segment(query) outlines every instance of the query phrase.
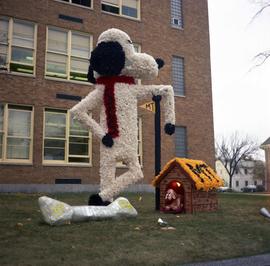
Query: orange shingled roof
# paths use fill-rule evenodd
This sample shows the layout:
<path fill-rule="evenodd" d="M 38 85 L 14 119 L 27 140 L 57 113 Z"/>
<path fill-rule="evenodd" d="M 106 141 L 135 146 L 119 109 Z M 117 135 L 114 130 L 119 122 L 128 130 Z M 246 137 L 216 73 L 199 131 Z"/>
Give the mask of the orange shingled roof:
<path fill-rule="evenodd" d="M 160 182 L 165 174 L 169 171 L 170 167 L 175 163 L 185 172 L 187 176 L 188 176 L 194 181 L 196 188 L 196 189 L 200 190 L 201 189 L 207 191 L 214 188 L 217 188 L 224 185 L 224 183 L 222 179 L 216 174 L 214 170 L 210 167 L 203 161 L 199 160 L 195 160 L 183 158 L 174 158 L 166 164 L 158 176 L 155 177 L 152 181 L 152 185 L 157 186 Z"/>

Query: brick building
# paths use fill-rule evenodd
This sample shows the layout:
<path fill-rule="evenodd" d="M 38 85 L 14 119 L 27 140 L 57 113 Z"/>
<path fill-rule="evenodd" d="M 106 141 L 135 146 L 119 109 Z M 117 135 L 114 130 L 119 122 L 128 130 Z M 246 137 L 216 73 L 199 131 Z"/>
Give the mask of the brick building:
<path fill-rule="evenodd" d="M 162 166 L 174 156 L 185 157 L 203 160 L 214 167 L 214 142 L 209 41 L 208 16 L 207 0 L 191 0 L 187 1 L 175 0 L 101 0 L 28 0 L 24 1 L 15 0 L 11 1 L 0 1 L 0 182 L 2 191 L 25 190 L 29 186 L 33 190 L 45 189 L 44 183 L 52 187 L 56 183 L 64 183 L 99 184 L 99 141 L 77 123 L 71 121 L 68 110 L 82 98 L 86 96 L 93 87 L 86 80 L 86 76 L 90 51 L 95 45 L 99 34 L 108 28 L 115 27 L 126 31 L 132 39 L 136 49 L 164 59 L 166 63 L 161 70 L 158 78 L 150 83 L 157 84 L 173 84 L 175 92 L 176 114 L 176 133 L 173 137 L 162 134 Z M 145 177 L 143 184 L 149 184 L 154 175 L 154 114 L 140 107 L 138 125 L 140 125 L 138 154 L 140 159 Z M 126 171 L 124 165 L 119 162 L 118 172 Z M 97 112 L 93 112 L 93 116 L 97 118 Z"/>

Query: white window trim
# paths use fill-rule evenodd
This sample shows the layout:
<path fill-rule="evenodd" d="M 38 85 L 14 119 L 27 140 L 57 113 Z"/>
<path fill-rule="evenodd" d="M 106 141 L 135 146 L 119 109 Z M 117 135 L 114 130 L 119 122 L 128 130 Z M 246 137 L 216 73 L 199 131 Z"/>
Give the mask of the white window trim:
<path fill-rule="evenodd" d="M 101 3 L 101 12 L 105 14 L 113 15 L 114 16 L 121 17 L 137 21 L 141 21 L 141 0 L 138 0 L 137 11 L 138 9 L 138 17 L 136 18 L 130 16 L 124 15 L 122 13 L 122 0 L 118 0 L 118 5 L 117 5 L 106 3 L 105 4 L 109 6 L 110 4 L 110 6 L 114 6 L 119 8 L 119 14 L 113 13 L 106 11 L 102 10 L 102 7 L 103 1 L 101 0 L 100 5 Z"/>
<path fill-rule="evenodd" d="M 73 0 L 69 0 L 69 2 L 64 1 L 60 0 L 55 0 L 53 1 L 58 2 L 60 3 L 69 5 L 77 7 L 79 7 L 87 9 L 93 10 L 94 3 L 93 5 L 94 0 L 91 0 L 91 6 L 87 7 L 89 6 L 79 5 L 81 4 L 77 4 L 70 2 Z"/>
<path fill-rule="evenodd" d="M 57 108 L 48 107 L 44 107 L 46 108 L 43 108 L 43 130 L 42 151 L 42 164 L 48 166 L 77 166 L 92 167 L 92 134 L 89 130 L 88 140 L 89 138 L 88 152 L 89 156 L 85 156 L 85 159 L 89 157 L 89 163 L 76 163 L 72 162 L 72 163 L 68 162 L 69 152 L 69 141 L 70 133 L 69 135 L 70 123 L 70 114 L 69 110 Z M 62 112 L 66 111 L 66 128 L 65 139 L 60 138 L 58 139 L 65 140 L 65 160 L 45 160 L 44 158 L 45 138 L 45 115 L 46 109 L 49 109 L 58 110 Z M 77 157 L 83 158 L 84 156 L 79 156 Z M 51 112 L 54 113 L 58 113 L 56 112 Z"/>
<path fill-rule="evenodd" d="M 1 16 L 0 14 L 0 18 L 4 18 L 8 20 L 8 40 L 7 59 L 7 70 L 0 70 L 0 73 L 4 73 L 9 74 L 22 76 L 29 77 L 36 77 L 36 64 L 37 44 L 37 35 L 38 27 L 37 23 L 31 21 L 14 18 L 6 16 Z M 11 58 L 11 53 L 13 45 L 12 46 L 13 38 L 13 28 L 14 20 L 23 22 L 30 23 L 34 24 L 34 37 L 33 56 L 33 74 L 13 71 L 10 70 Z M 17 47 L 22 47 L 23 49 L 23 46 L 14 46 Z M 29 49 L 31 48 L 27 47 L 25 48 Z M 29 64 L 25 64 L 23 65 L 27 65 Z"/>
<path fill-rule="evenodd" d="M 87 81 L 71 80 L 70 77 L 70 72 L 71 58 L 73 57 L 81 59 L 87 59 L 85 58 L 77 57 L 71 55 L 71 45 L 72 33 L 77 33 L 82 35 L 89 36 L 90 40 L 90 44 L 89 51 L 91 52 L 93 48 L 93 35 L 89 33 L 78 31 L 71 30 L 63 28 L 47 25 L 46 30 L 46 45 L 45 58 L 44 79 L 60 81 L 75 83 L 81 84 L 85 84 L 89 86 L 89 82 Z M 62 78 L 47 76 L 47 70 L 46 72 L 47 66 L 47 57 L 48 53 L 67 56 L 67 61 L 66 68 L 67 78 Z M 67 33 L 67 52 L 65 55 L 65 53 L 50 51 L 48 49 L 48 36 L 49 28 L 65 32 Z"/>
<path fill-rule="evenodd" d="M 34 106 L 29 105 L 15 104 L 7 103 L 3 103 L 4 107 L 3 127 L 3 135 L 2 154 L 2 158 L 0 158 L 0 164 L 4 163 L 5 164 L 31 164 L 32 166 L 33 158 L 33 145 L 34 125 Z M 16 106 L 21 106 L 30 107 L 33 109 L 32 110 L 27 112 L 31 112 L 31 122 L 30 135 L 29 140 L 30 138 L 29 153 L 29 159 L 8 159 L 6 158 L 7 152 L 7 146 L 8 128 L 8 104 Z"/>

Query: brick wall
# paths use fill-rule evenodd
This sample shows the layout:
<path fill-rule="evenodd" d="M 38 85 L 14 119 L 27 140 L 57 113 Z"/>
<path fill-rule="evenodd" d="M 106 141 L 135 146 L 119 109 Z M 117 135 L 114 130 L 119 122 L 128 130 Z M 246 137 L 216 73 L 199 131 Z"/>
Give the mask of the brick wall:
<path fill-rule="evenodd" d="M 100 1 L 95 0 L 93 10 L 82 8 L 52 0 L 28 0 L 23 2 L 20 0 L 0 1 L 0 15 L 8 16 L 32 21 L 38 23 L 36 77 L 25 77 L 3 73 L 0 74 L 0 102 L 34 105 L 34 139 L 33 164 L 29 166 L 0 164 L 0 183 L 54 183 L 55 178 L 81 178 L 84 184 L 97 184 L 99 180 L 99 144 L 97 139 L 93 139 L 93 167 L 55 166 L 48 166 L 42 165 L 42 149 L 43 107 L 50 107 L 69 109 L 77 102 L 65 100 L 56 99 L 56 93 L 64 93 L 85 97 L 92 88 L 88 84 L 83 85 L 70 82 L 49 80 L 44 78 L 45 53 L 46 41 L 46 25 L 50 25 L 89 33 L 93 35 L 93 43 L 94 47 L 100 33 L 113 26 L 128 32 L 134 42 L 141 44 L 142 51 L 164 59 L 166 63 L 159 76 L 153 83 L 158 84 L 171 84 L 171 65 L 172 55 L 185 57 L 185 86 L 186 93 L 185 97 L 175 97 L 176 105 L 176 125 L 187 126 L 188 157 L 196 159 L 201 159 L 214 167 L 214 140 L 212 106 L 209 43 L 207 0 L 191 0 L 183 2 L 184 30 L 173 29 L 170 25 L 170 3 L 166 0 L 158 0 L 141 1 L 141 21 L 136 21 L 108 14 L 102 13 L 100 7 Z M 142 183 L 149 183 L 154 175 L 154 127 L 153 123 L 154 115 L 147 111 L 140 109 L 139 113 L 143 121 L 143 170 L 145 177 Z M 162 133 L 162 166 L 174 156 L 174 137 L 167 136 Z M 83 23 L 76 23 L 58 19 L 59 14 L 78 17 L 83 19 Z M 125 170 L 118 169 L 118 175 Z"/>

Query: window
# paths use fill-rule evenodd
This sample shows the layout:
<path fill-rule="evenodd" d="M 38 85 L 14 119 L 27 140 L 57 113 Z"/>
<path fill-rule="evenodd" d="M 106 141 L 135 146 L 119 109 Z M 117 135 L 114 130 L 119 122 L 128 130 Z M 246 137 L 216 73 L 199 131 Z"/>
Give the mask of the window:
<path fill-rule="evenodd" d="M 82 6 L 88 7 L 92 7 L 92 1 L 90 0 L 61 0 L 61 1 L 70 3 Z"/>
<path fill-rule="evenodd" d="M 46 76 L 51 77 L 69 80 L 82 81 L 87 82 L 87 74 L 88 70 L 92 39 L 90 35 L 82 33 L 70 31 L 58 28 L 48 27 L 47 36 L 47 43 L 46 66 Z"/>
<path fill-rule="evenodd" d="M 44 141 L 43 158 L 43 162 L 48 163 L 82 163 L 89 164 L 91 159 L 90 155 L 91 153 L 91 136 L 88 130 L 82 127 L 80 123 L 72 119 L 68 111 L 64 110 L 49 109 L 45 109 L 44 118 Z"/>
<path fill-rule="evenodd" d="M 176 157 L 185 158 L 187 157 L 187 132 L 186 127 L 180 126 L 176 126 L 175 137 L 175 149 Z"/>
<path fill-rule="evenodd" d="M 175 94 L 176 95 L 180 96 L 184 96 L 185 95 L 184 80 L 184 58 L 175 56 L 173 56 L 172 61 L 172 78 L 173 86 Z"/>
<path fill-rule="evenodd" d="M 138 159 L 141 166 L 143 165 L 143 151 L 142 134 L 142 119 L 140 118 L 138 118 Z M 125 166 L 124 162 L 119 161 L 118 163 L 117 161 L 117 167 L 125 167 Z"/>
<path fill-rule="evenodd" d="M 136 43 L 133 43 L 134 49 L 136 53 L 141 53 L 141 45 Z M 137 84 L 141 85 L 142 83 L 141 84 L 141 79 L 135 79 L 136 84 Z"/>
<path fill-rule="evenodd" d="M 140 11 L 139 13 L 140 7 L 140 0 L 102 0 L 101 2 L 101 6 L 102 10 L 106 12 L 123 16 L 133 18 L 140 19 Z"/>
<path fill-rule="evenodd" d="M 32 161 L 32 152 L 33 130 L 33 111 L 31 106 L 24 106 L 8 104 L 0 104 L 0 162 L 24 162 L 28 163 Z"/>
<path fill-rule="evenodd" d="M 257 185 L 257 181 L 255 179 L 254 184 L 256 187 Z"/>
<path fill-rule="evenodd" d="M 248 186 L 248 181 L 245 181 L 245 186 Z"/>
<path fill-rule="evenodd" d="M 183 28 L 183 18 L 182 9 L 183 11 L 182 4 L 182 0 L 171 0 L 171 23 L 172 27 L 177 28 Z"/>
<path fill-rule="evenodd" d="M 35 74 L 36 42 L 36 25 L 33 23 L 27 21 L 4 17 L 0 17 L 0 70 L 4 70 L 10 72 L 16 72 L 33 75 Z"/>
<path fill-rule="evenodd" d="M 244 172 L 246 176 L 248 173 L 248 171 L 245 167 Z"/>
<path fill-rule="evenodd" d="M 136 53 L 140 53 L 141 51 L 141 45 L 136 43 L 133 43 L 134 48 Z"/>
<path fill-rule="evenodd" d="M 236 181 L 236 187 L 239 187 L 239 181 Z"/>

